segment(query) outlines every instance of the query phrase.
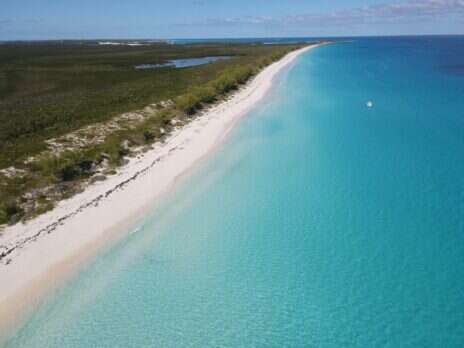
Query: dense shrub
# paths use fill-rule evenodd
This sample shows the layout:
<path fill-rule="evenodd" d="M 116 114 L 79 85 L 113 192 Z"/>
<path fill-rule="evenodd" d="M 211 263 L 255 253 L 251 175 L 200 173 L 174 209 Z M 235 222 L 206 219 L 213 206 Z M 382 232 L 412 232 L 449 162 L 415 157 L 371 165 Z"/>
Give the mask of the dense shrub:
<path fill-rule="evenodd" d="M 16 103 L 9 109 L 0 109 L 0 120 L 5 121 L 0 130 L 0 162 L 5 165 L 13 160 L 22 165 L 24 157 L 45 149 L 44 139 L 99 120 L 108 118 L 115 113 L 131 110 L 153 101 L 174 98 L 175 107 L 166 107 L 134 128 L 116 131 L 106 138 L 104 142 L 84 150 L 68 151 L 59 155 L 44 156 L 25 166 L 29 173 L 23 177 L 19 176 L 12 179 L 0 178 L 0 223 L 13 222 L 24 215 L 31 216 L 30 211 L 24 212 L 18 202 L 25 192 L 55 185 L 63 192 L 58 200 L 76 193 L 73 182 L 91 175 L 95 166 L 107 160 L 109 166 L 106 170 L 110 173 L 117 166 L 121 164 L 124 157 L 131 153 L 125 141 L 129 140 L 132 145 L 143 145 L 160 139 L 174 127 L 173 119 L 180 120 L 194 114 L 206 104 L 211 104 L 250 79 L 253 75 L 297 46 L 277 47 L 246 48 L 243 56 L 226 61 L 197 68 L 173 70 L 147 71 L 143 73 L 146 77 L 131 84 L 115 85 L 105 82 L 105 88 L 94 80 L 96 90 L 90 94 L 81 94 L 77 90 L 69 94 L 59 94 L 44 95 L 32 105 L 29 98 L 22 98 L 25 104 L 19 113 Z M 53 202 L 47 200 L 37 204 L 37 214 L 53 208 Z M 134 78 L 141 76 L 142 72 L 131 72 Z M 92 72 L 88 77 L 97 78 L 97 73 Z M 153 79 L 158 73 L 164 80 Z M 2 154 L 15 153 L 15 156 L 2 156 Z M 149 87 L 156 82 L 156 88 Z M 116 72 L 117 77 L 121 77 L 120 72 Z"/>
<path fill-rule="evenodd" d="M 176 98 L 175 102 L 178 108 L 187 114 L 190 115 L 194 114 L 200 106 L 200 101 L 198 97 L 194 94 L 192 93 L 188 93 Z"/>
<path fill-rule="evenodd" d="M 0 225 L 2 224 L 6 224 L 8 221 L 8 216 L 6 212 L 2 206 L 0 206 Z"/>
<path fill-rule="evenodd" d="M 85 157 L 85 153 L 74 151 L 67 151 L 60 155 L 52 155 L 44 156 L 39 160 L 32 163 L 31 167 L 34 171 L 39 173 L 44 176 L 54 177 L 60 181 L 71 181 L 89 173 L 92 169 L 94 163 L 94 159 Z"/>
<path fill-rule="evenodd" d="M 82 173 L 82 172 L 76 164 L 68 164 L 58 170 L 56 174 L 58 178 L 62 181 L 71 181 L 79 177 Z"/>
<path fill-rule="evenodd" d="M 147 130 L 145 131 L 144 131 L 143 135 L 146 143 L 148 143 L 154 140 L 155 136 L 155 134 L 151 131 Z"/>
<path fill-rule="evenodd" d="M 0 205 L 0 224 L 10 223 L 13 219 L 14 220 L 13 222 L 17 221 L 23 216 L 24 212 L 17 202 L 13 199 L 9 199 L 1 204 Z"/>
<path fill-rule="evenodd" d="M 175 99 L 177 108 L 188 115 L 192 115 L 201 108 L 203 104 L 208 104 L 216 101 L 218 97 L 236 89 L 240 85 L 248 81 L 259 69 L 258 67 L 254 68 L 251 64 L 246 66 L 233 67 L 221 73 L 217 78 L 210 82 L 205 86 L 193 88 L 187 93 Z"/>

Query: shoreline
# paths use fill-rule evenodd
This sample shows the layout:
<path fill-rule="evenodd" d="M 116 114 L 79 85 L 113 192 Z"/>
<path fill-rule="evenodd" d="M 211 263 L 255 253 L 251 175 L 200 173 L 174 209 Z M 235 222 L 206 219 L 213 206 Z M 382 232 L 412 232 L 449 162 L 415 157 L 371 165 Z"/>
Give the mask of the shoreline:
<path fill-rule="evenodd" d="M 240 118 L 257 105 L 271 88 L 274 77 L 303 53 L 321 45 L 315 44 L 289 53 L 280 60 L 266 67 L 249 82 L 223 102 L 208 109 L 192 121 L 181 128 L 175 130 L 164 143 L 155 144 L 153 149 L 131 160 L 114 175 L 104 181 L 93 184 L 84 191 L 69 199 L 61 202 L 52 210 L 24 224 L 22 223 L 6 228 L 0 236 L 0 253 L 8 253 L 0 261 L 0 340 L 3 331 L 7 332 L 33 309 L 35 304 L 48 293 L 76 271 L 102 248 L 127 235 L 131 227 L 145 215 L 154 204 L 175 185 L 178 178 L 189 171 L 221 143 Z"/>

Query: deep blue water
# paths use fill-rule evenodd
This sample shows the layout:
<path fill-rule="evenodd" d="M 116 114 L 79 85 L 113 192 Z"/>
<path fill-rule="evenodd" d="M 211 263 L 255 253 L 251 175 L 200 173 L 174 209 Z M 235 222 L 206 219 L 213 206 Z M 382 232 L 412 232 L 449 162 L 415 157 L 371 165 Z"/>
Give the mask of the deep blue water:
<path fill-rule="evenodd" d="M 122 241 L 98 257 L 87 269 L 48 299 L 7 343 L 6 347 L 412 347 L 462 347 L 464 343 L 464 74 L 464 39 L 459 37 L 362 39 L 318 48 L 302 56 L 295 65 L 280 76 L 271 95 L 242 121 L 225 144 L 190 176 Z M 374 107 L 365 107 L 369 99 Z"/>

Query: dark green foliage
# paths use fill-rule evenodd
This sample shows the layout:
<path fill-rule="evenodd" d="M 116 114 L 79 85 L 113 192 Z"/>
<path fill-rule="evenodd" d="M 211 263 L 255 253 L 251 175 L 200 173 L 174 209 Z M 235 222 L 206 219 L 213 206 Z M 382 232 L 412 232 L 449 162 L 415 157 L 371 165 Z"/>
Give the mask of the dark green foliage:
<path fill-rule="evenodd" d="M 71 181 L 75 179 L 80 176 L 80 171 L 78 167 L 72 164 L 69 164 L 62 168 L 61 168 L 57 174 L 60 180 L 65 181 Z"/>
<path fill-rule="evenodd" d="M 24 215 L 21 203 L 23 195 L 31 190 L 55 186 L 61 189 L 61 199 L 75 194 L 74 183 L 93 175 L 95 167 L 105 160 L 113 167 L 120 165 L 131 152 L 129 144 L 138 146 L 151 143 L 163 138 L 161 127 L 168 133 L 174 126 L 170 123 L 174 118 L 184 122 L 204 106 L 215 102 L 247 81 L 261 69 L 299 46 L 231 45 L 204 45 L 176 46 L 161 44 L 146 47 L 130 48 L 124 46 L 106 47 L 89 44 L 36 44 L 0 45 L 0 169 L 14 164 L 26 170 L 26 175 L 12 178 L 0 177 L 0 223 L 15 222 Z M 23 164 L 24 159 L 45 149 L 44 140 L 98 121 L 103 121 L 123 112 L 130 111 L 167 99 L 175 99 L 175 108 L 164 109 L 130 130 L 117 131 L 107 137 L 103 143 L 84 150 L 68 151 L 57 156 L 45 156 L 27 165 Z M 168 68 L 140 71 L 133 69 L 134 65 L 144 63 L 160 63 L 170 59 L 213 55 L 229 55 L 235 58 L 201 66 L 179 69 Z M 43 200 L 37 204 L 34 214 L 39 214 L 53 208 L 53 201 Z"/>
<path fill-rule="evenodd" d="M 8 215 L 5 210 L 3 206 L 0 206 L 0 224 L 6 224 L 8 221 Z"/>
<path fill-rule="evenodd" d="M 135 47 L 121 46 L 100 46 L 92 42 L 40 43 L 13 43 L 0 45 L 0 168 L 19 164 L 27 157 L 45 149 L 44 139 L 61 135 L 89 124 L 108 119 L 118 114 L 144 107 L 148 104 L 166 100 L 190 92 L 192 88 L 202 86 L 221 75 L 225 75 L 212 87 L 223 93 L 236 87 L 233 80 L 224 72 L 249 64 L 261 68 L 263 57 L 272 57 L 295 46 L 283 46 L 228 44 L 177 45 L 159 44 Z M 203 56 L 232 56 L 236 58 L 195 67 L 178 69 L 168 68 L 136 70 L 134 65 L 146 63 L 162 63 L 172 59 Z M 211 103 L 213 96 L 212 91 L 202 91 L 207 93 L 202 100 Z M 193 105 L 187 112 L 191 114 L 198 105 Z M 185 105 L 193 103 L 188 96 Z"/>
<path fill-rule="evenodd" d="M 1 224 L 8 223 L 13 223 L 18 221 L 22 216 L 24 212 L 23 211 L 17 202 L 13 199 L 7 199 L 6 201 L 1 203 L 0 206 L 0 222 Z"/>
<path fill-rule="evenodd" d="M 188 115 L 193 115 L 197 110 L 200 106 L 200 101 L 198 97 L 193 93 L 188 93 L 186 94 L 181 96 L 177 98 L 176 99 L 176 104 L 179 109 L 183 111 Z"/>
<path fill-rule="evenodd" d="M 176 104 L 178 108 L 189 115 L 193 114 L 205 104 L 209 104 L 217 100 L 217 98 L 229 92 L 238 88 L 238 86 L 244 83 L 259 70 L 259 67 L 253 68 L 252 65 L 233 67 L 224 71 L 215 79 L 203 86 L 191 88 L 190 92 L 176 98 Z"/>
<path fill-rule="evenodd" d="M 143 133 L 143 134 L 145 142 L 149 143 L 155 139 L 155 135 L 152 131 L 146 130 Z"/>

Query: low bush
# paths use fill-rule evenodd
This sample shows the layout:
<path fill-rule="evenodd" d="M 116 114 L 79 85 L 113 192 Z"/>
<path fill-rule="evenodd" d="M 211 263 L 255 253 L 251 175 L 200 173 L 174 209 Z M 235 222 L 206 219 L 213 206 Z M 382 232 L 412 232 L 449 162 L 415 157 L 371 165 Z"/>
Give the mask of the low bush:
<path fill-rule="evenodd" d="M 24 214 L 24 212 L 16 200 L 12 199 L 10 199 L 5 202 L 3 202 L 0 206 L 0 224 L 10 223 L 14 222 L 19 221 Z"/>
<path fill-rule="evenodd" d="M 107 137 L 104 142 L 84 150 L 67 151 L 59 155 L 47 155 L 24 166 L 29 172 L 24 176 L 19 176 L 12 179 L 0 178 L 0 194 L 0 224 L 18 221 L 25 213 L 18 202 L 25 193 L 33 190 L 54 187 L 59 189 L 53 191 L 58 193 L 53 199 L 59 200 L 72 195 L 84 186 L 73 184 L 93 174 L 94 168 L 106 160 L 109 166 L 105 169 L 107 174 L 115 173 L 115 168 L 123 163 L 123 159 L 132 153 L 126 142 L 127 140 L 133 145 L 140 146 L 160 140 L 171 131 L 175 124 L 174 119 L 183 123 L 198 111 L 205 105 L 213 103 L 246 82 L 263 68 L 298 46 L 286 46 L 288 47 L 261 48 L 254 54 L 218 63 L 217 68 L 213 69 L 213 65 L 191 70 L 182 70 L 189 82 L 185 87 L 173 89 L 169 95 L 169 99 L 174 97 L 175 107 L 166 107 L 134 128 L 116 131 Z M 36 214 L 42 213 L 52 208 L 55 202 L 47 201 L 37 202 L 36 209 Z M 29 144 L 36 151 L 42 150 L 39 140 L 35 139 Z M 52 120 L 51 124 L 63 126 L 62 132 L 67 131 L 66 122 Z M 132 104 L 122 99 L 121 103 L 125 105 L 124 110 L 132 108 Z M 113 105 L 112 101 L 108 99 L 104 102 L 98 95 L 98 103 Z M 18 134 L 29 134 L 32 130 L 18 129 Z M 35 125 L 34 131 L 43 129 L 43 125 Z M 26 123 L 17 123 L 16 127 L 23 127 Z M 12 143 L 14 136 L 10 134 L 8 141 Z M 89 118 L 84 123 L 91 123 L 95 119 Z M 34 216 L 28 210 L 26 216 Z M 74 128 L 83 124 L 77 124 L 69 128 Z M 30 152 L 25 148 L 23 155 Z M 136 91 L 135 96 L 145 88 Z M 27 137 L 20 141 L 27 143 Z M 202 75 L 201 80 L 195 75 Z M 59 109 L 56 114 L 62 114 Z M 254 52 L 254 48 L 249 51 Z"/>
<path fill-rule="evenodd" d="M 3 206 L 0 206 L 0 225 L 5 224 L 8 222 L 8 216 Z"/>

